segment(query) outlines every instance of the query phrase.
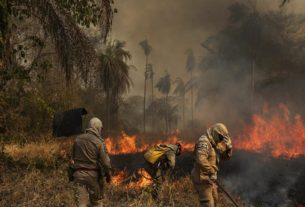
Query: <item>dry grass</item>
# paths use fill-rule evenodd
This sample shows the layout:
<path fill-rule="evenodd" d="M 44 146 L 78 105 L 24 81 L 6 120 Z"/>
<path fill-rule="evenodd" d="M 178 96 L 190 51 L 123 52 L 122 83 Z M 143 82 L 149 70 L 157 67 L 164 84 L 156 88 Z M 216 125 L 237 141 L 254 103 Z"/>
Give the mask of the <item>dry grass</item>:
<path fill-rule="evenodd" d="M 65 206 L 70 207 L 74 206 L 72 186 L 68 181 L 66 173 L 67 166 L 70 148 L 71 140 L 60 141 L 59 139 L 42 143 L 29 143 L 24 145 L 10 144 L 6 145 L 5 150 L 5 154 L 0 155 L 0 206 L 3 207 L 56 207 Z M 126 185 L 121 185 L 117 186 L 112 184 L 106 186 L 104 202 L 105 206 L 124 207 L 142 207 L 140 206 L 151 207 L 168 206 L 177 207 L 198 206 L 196 195 L 189 177 L 186 177 L 170 183 L 165 183 L 162 197 L 163 202 L 158 204 L 153 201 L 150 195 L 151 187 L 147 187 L 140 189 L 131 188 Z M 220 207 L 231 207 L 231 205 L 221 196 Z"/>

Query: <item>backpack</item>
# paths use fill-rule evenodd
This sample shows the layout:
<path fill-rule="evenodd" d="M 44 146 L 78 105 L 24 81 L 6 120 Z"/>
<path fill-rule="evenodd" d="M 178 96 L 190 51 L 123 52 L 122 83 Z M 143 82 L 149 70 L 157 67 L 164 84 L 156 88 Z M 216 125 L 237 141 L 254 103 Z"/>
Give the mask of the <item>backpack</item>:
<path fill-rule="evenodd" d="M 158 144 L 148 150 L 144 155 L 144 159 L 148 162 L 152 164 L 155 164 L 158 159 L 167 152 L 171 150 L 171 148 L 166 145 L 160 144 Z"/>

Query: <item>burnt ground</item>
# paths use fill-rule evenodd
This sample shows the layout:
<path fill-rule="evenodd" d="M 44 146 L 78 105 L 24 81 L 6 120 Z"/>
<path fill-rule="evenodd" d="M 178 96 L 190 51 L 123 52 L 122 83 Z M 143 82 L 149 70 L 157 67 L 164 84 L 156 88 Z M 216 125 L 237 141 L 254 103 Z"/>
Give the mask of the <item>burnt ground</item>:
<path fill-rule="evenodd" d="M 305 205 L 305 156 L 294 159 L 276 158 L 261 154 L 243 151 L 236 151 L 230 161 L 221 161 L 220 166 L 219 179 L 225 188 L 234 195 L 255 206 L 266 207 L 289 206 L 296 206 L 297 204 L 301 204 Z M 115 155 L 111 156 L 112 161 L 115 168 L 122 170 L 124 169 L 130 173 L 135 172 L 138 168 L 142 167 L 144 162 L 142 153 L 135 153 L 137 154 L 119 155 Z M 184 154 L 178 157 L 176 166 L 175 177 L 188 176 L 192 168 L 192 152 L 185 152 Z"/>

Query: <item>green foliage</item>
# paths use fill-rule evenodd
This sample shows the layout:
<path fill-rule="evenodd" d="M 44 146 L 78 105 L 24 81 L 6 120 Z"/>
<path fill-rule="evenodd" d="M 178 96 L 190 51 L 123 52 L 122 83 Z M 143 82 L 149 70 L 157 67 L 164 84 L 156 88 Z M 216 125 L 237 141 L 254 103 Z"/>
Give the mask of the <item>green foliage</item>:
<path fill-rule="evenodd" d="M 129 75 L 129 71 L 130 67 L 126 61 L 130 60 L 131 56 L 130 52 L 126 51 L 124 48 L 127 43 L 117 40 L 108 44 L 105 51 L 100 55 L 100 62 L 101 64 L 98 70 L 103 88 L 105 92 L 109 91 L 114 96 L 124 93 L 130 88 L 131 82 Z"/>
<path fill-rule="evenodd" d="M 126 62 L 131 59 L 131 54 L 124 48 L 126 43 L 121 41 L 116 40 L 116 41 L 108 43 L 106 49 L 100 55 L 100 65 L 97 72 L 100 78 L 100 83 L 102 87 L 106 94 L 107 113 L 107 122 L 108 130 L 111 122 L 115 127 L 118 127 L 118 122 L 119 100 L 121 95 L 128 91 L 131 85 L 131 81 L 129 75 L 129 71 L 130 67 Z"/>
<path fill-rule="evenodd" d="M 90 27 L 90 24 L 92 24 L 96 27 L 99 21 L 99 20 L 102 16 L 103 12 L 103 8 L 98 5 L 101 3 L 94 0 L 80 0 L 82 1 L 76 0 L 57 0 L 58 4 L 66 11 L 75 19 L 77 23 L 83 26 Z"/>

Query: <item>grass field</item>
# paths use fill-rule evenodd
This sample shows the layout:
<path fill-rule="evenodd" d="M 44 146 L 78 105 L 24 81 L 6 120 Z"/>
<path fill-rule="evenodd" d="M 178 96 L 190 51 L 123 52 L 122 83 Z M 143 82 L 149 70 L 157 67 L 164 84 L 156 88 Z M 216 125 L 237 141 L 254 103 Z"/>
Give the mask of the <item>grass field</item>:
<path fill-rule="evenodd" d="M 60 141 L 52 139 L 41 142 L 34 142 L 22 144 L 11 143 L 5 145 L 4 151 L 1 155 L 0 166 L 0 186 L 0 207 L 19 207 L 24 206 L 39 207 L 47 207 L 74 206 L 72 184 L 68 182 L 66 170 L 68 165 L 69 155 L 71 144 L 71 139 Z M 162 198 L 162 202 L 157 204 L 150 197 L 151 187 L 135 188 L 125 184 L 113 184 L 106 185 L 104 202 L 105 206 L 114 207 L 138 207 L 143 206 L 147 207 L 168 206 L 193 206 L 198 206 L 197 199 L 190 178 L 187 176 L 171 182 L 165 183 Z M 231 203 L 220 194 L 220 207 L 231 207 Z"/>

